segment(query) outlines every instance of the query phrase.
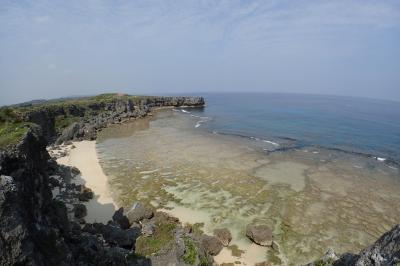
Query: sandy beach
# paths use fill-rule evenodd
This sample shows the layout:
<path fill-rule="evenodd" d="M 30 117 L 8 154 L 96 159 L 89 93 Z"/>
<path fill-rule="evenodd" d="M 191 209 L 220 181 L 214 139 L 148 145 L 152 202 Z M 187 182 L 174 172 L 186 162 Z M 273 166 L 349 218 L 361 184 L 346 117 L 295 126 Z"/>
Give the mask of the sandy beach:
<path fill-rule="evenodd" d="M 86 221 L 90 223 L 97 222 L 107 223 L 111 218 L 115 211 L 116 205 L 111 196 L 107 177 L 100 166 L 96 150 L 96 141 L 81 141 L 79 142 L 73 142 L 75 148 L 70 150 L 69 154 L 67 156 L 57 159 L 57 162 L 64 165 L 77 167 L 81 171 L 80 178 L 76 180 L 76 183 L 83 184 L 94 192 L 94 198 L 85 204 L 87 208 L 88 214 L 85 218 Z"/>
<path fill-rule="evenodd" d="M 76 147 L 70 150 L 67 156 L 57 159 L 57 162 L 64 165 L 77 167 L 81 172 L 80 177 L 75 182 L 79 184 L 84 184 L 94 192 L 95 197 L 85 204 L 89 213 L 84 219 L 90 223 L 97 222 L 108 223 L 117 207 L 110 193 L 107 177 L 100 166 L 96 150 L 96 141 L 81 141 L 72 143 Z M 224 248 L 219 255 L 214 257 L 215 260 L 218 264 L 237 261 L 241 261 L 242 265 L 252 265 L 258 262 L 256 258 L 260 258 L 260 253 L 265 253 L 265 248 L 254 245 L 239 245 L 245 252 L 241 258 L 232 256 L 230 249 Z M 194 223 L 202 221 L 198 214 L 196 215 L 187 210 L 182 210 L 178 207 L 171 210 L 159 209 L 165 211 L 178 218 L 184 223 Z M 195 217 L 197 220 L 190 219 L 187 217 Z"/>

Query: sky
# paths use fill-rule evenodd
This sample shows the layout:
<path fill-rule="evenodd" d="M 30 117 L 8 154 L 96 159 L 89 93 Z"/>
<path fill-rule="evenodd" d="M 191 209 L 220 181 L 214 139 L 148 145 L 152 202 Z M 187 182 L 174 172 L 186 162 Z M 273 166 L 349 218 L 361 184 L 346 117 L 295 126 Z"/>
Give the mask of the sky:
<path fill-rule="evenodd" d="M 75 95 L 89 95 L 107 92 L 122 92 L 133 94 L 160 95 L 170 93 L 188 94 L 206 92 L 286 92 L 343 95 L 388 99 L 400 101 L 400 0 L 329 0 L 323 1 L 287 0 L 203 0 L 199 1 L 179 0 L 88 0 L 52 1 L 42 0 L 23 1 L 13 0 L 0 0 L 0 105 L 9 104 L 28 100 Z"/>

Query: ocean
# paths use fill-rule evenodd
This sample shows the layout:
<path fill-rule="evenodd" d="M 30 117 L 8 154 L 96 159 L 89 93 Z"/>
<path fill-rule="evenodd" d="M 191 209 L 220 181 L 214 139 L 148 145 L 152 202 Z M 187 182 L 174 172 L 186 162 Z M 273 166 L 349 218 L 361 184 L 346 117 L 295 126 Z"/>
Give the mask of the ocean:
<path fill-rule="evenodd" d="M 382 158 L 390 158 L 398 162 L 400 158 L 400 102 L 339 96 L 329 96 L 298 94 L 245 93 L 232 93 L 228 94 L 205 94 L 207 106 L 201 110 L 194 110 L 193 114 L 209 117 L 209 121 L 201 126 L 211 131 L 272 140 L 286 144 L 288 139 L 292 140 L 291 144 L 300 147 L 313 145 L 328 148 L 341 149 L 345 151 L 358 152 Z"/>
<path fill-rule="evenodd" d="M 276 265 L 300 265 L 319 258 L 331 247 L 338 253 L 356 252 L 370 244 L 400 221 L 400 209 L 393 206 L 400 206 L 400 174 L 399 170 L 400 126 L 400 106 L 396 102 L 340 97 L 287 94 L 204 94 L 206 101 L 205 108 L 177 108 L 154 111 L 152 116 L 125 124 L 110 126 L 99 133 L 96 148 L 101 166 L 108 178 L 114 201 L 120 206 L 128 208 L 136 201 L 153 208 L 164 211 L 179 218 L 182 223 L 199 224 L 205 233 L 210 234 L 217 228 L 228 228 L 233 236 L 231 248 L 224 248 L 215 259 L 218 263 L 233 263 L 238 260 L 244 265 L 253 265 L 258 262 L 269 261 Z M 250 223 L 263 224 L 271 228 L 277 248 L 273 249 L 255 245 L 245 236 L 245 228 Z M 231 249 L 240 249 L 244 254 L 232 253 Z"/>

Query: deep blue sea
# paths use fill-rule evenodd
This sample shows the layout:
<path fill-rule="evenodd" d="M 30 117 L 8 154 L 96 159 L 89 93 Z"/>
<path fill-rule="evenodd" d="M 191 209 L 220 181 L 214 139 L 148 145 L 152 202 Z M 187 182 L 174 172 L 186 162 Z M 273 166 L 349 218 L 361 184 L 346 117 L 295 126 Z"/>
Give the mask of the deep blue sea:
<path fill-rule="evenodd" d="M 275 141 L 292 140 L 296 146 L 318 146 L 368 154 L 400 161 L 400 102 L 350 97 L 297 94 L 257 93 L 229 93 L 225 94 L 203 94 L 206 100 L 206 107 L 202 110 L 192 110 L 199 115 L 212 118 L 200 127 L 214 132 L 261 138 Z"/>

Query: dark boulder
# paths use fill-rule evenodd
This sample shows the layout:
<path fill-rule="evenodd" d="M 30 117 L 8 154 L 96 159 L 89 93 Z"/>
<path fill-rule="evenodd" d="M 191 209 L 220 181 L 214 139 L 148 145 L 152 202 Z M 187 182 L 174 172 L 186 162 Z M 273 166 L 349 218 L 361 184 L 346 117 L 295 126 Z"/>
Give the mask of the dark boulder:
<path fill-rule="evenodd" d="M 94 194 L 92 190 L 91 189 L 86 187 L 82 187 L 81 190 L 82 191 L 78 194 L 78 198 L 81 202 L 82 201 L 86 202 L 93 198 Z"/>
<path fill-rule="evenodd" d="M 123 214 L 124 211 L 123 206 L 116 211 L 112 217 L 113 221 L 117 223 L 118 223 L 122 230 L 123 229 L 127 229 L 131 226 L 130 225 L 128 218 Z"/>
<path fill-rule="evenodd" d="M 140 235 L 140 228 L 134 227 L 130 228 L 126 230 L 123 230 L 117 226 L 114 226 L 109 224 L 105 225 L 100 223 L 96 223 L 92 224 L 87 224 L 83 227 L 82 231 L 87 232 L 91 234 L 101 234 L 106 242 L 111 245 L 114 245 L 128 249 L 132 249 L 136 240 Z"/>
<path fill-rule="evenodd" d="M 79 219 L 85 217 L 87 214 L 87 209 L 85 205 L 83 204 L 74 204 L 74 217 Z"/>

